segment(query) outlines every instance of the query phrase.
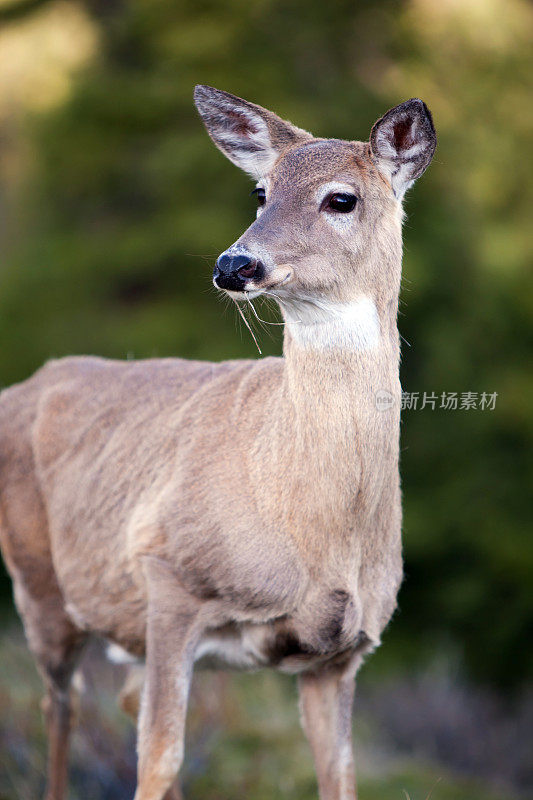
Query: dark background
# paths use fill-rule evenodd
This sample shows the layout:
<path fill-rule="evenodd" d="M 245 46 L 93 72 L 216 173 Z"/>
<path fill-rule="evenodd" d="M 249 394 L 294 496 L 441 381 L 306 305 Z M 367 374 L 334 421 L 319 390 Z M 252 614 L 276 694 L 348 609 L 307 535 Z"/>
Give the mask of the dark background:
<path fill-rule="evenodd" d="M 92 353 L 119 358 L 175 355 L 213 359 L 258 355 L 233 307 L 225 308 L 210 286 L 214 257 L 236 239 L 253 218 L 252 183 L 213 148 L 193 108 L 193 84 L 208 83 L 264 105 L 317 135 L 366 140 L 372 124 L 386 109 L 410 97 L 421 96 L 432 110 L 439 138 L 436 159 L 406 199 L 404 276 L 399 327 L 404 339 L 401 376 L 405 392 L 498 392 L 495 410 L 405 410 L 401 429 L 406 579 L 400 595 L 400 609 L 385 636 L 383 649 L 364 668 L 370 680 L 407 680 L 441 663 L 454 685 L 466 685 L 498 705 L 523 709 L 531 675 L 533 620 L 531 510 L 533 415 L 531 362 L 533 295 L 531 264 L 531 134 L 532 6 L 525 0 L 430 0 L 313 3 L 298 0 L 134 1 L 3 0 L 0 4 L 0 381 L 4 386 L 25 378 L 48 358 L 74 353 Z M 280 353 L 280 328 L 256 331 L 264 354 Z M 0 587 L 7 617 L 6 640 L 19 635 L 10 622 L 10 583 L 4 575 Z"/>

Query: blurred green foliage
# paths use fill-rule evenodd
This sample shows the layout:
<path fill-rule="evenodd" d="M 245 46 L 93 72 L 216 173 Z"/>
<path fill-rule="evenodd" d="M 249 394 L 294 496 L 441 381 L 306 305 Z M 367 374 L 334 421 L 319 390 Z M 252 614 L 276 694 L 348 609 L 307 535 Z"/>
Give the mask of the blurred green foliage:
<path fill-rule="evenodd" d="M 225 1 L 205 0 L 89 0 L 79 4 L 96 34 L 96 51 L 74 75 L 64 100 L 45 110 L 26 112 L 17 124 L 1 166 L 10 177 L 3 191 L 2 263 L 0 267 L 0 379 L 4 385 L 25 378 L 47 358 L 70 353 L 93 353 L 120 358 L 176 355 L 215 359 L 257 355 L 250 337 L 209 288 L 213 259 L 246 228 L 254 215 L 249 183 L 210 143 L 191 103 L 194 83 L 207 83 L 256 101 L 321 136 L 365 139 L 373 123 L 387 108 L 410 97 L 422 96 L 433 112 L 440 142 L 433 165 L 408 197 L 400 329 L 404 338 L 402 382 L 406 392 L 499 392 L 495 411 L 405 411 L 402 436 L 406 577 L 396 616 L 376 665 L 429 657 L 442 646 L 455 650 L 478 679 L 509 684 L 521 683 L 532 666 L 533 653 L 524 646 L 533 632 L 533 541 L 530 529 L 533 429 L 531 360 L 533 301 L 529 135 L 531 128 L 531 5 L 525 0 L 430 0 L 312 3 L 296 0 Z M 4 16 L 5 29 L 20 26 L 55 3 L 25 2 Z M 280 330 L 274 327 L 260 337 L 264 354 L 280 353 Z"/>

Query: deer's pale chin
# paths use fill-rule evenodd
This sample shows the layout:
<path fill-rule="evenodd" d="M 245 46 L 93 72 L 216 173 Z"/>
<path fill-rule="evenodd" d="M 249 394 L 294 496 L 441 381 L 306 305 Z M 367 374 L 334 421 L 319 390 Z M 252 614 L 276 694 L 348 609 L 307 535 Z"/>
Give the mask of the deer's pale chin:
<path fill-rule="evenodd" d="M 263 294 L 263 290 L 258 288 L 259 289 L 246 289 L 246 288 L 241 291 L 235 291 L 226 289 L 222 289 L 226 294 L 234 300 L 239 301 L 244 301 L 248 299 L 253 299 Z"/>
<path fill-rule="evenodd" d="M 249 289 L 245 289 L 243 293 L 244 298 L 251 300 L 256 298 L 263 294 L 263 289 L 259 288 L 251 288 Z"/>

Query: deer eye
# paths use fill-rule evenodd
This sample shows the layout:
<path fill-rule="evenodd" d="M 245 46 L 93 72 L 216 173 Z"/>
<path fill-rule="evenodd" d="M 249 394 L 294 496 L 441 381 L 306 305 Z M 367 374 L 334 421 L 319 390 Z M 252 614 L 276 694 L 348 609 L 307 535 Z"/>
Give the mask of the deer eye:
<path fill-rule="evenodd" d="M 264 189 L 260 187 L 258 187 L 253 190 L 252 190 L 251 194 L 254 195 L 255 194 L 257 198 L 258 206 L 261 207 L 265 205 L 266 199 L 266 194 Z"/>
<path fill-rule="evenodd" d="M 337 194 L 330 195 L 323 204 L 324 209 L 342 213 L 350 213 L 355 207 L 357 202 L 357 198 L 355 195 L 344 193 L 335 193 Z"/>

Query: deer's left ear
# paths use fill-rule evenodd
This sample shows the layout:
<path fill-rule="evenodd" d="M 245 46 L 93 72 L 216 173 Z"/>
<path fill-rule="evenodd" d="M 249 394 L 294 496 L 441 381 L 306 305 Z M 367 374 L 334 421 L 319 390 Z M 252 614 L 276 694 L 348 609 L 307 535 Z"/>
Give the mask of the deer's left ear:
<path fill-rule="evenodd" d="M 195 87 L 194 97 L 195 103 L 210 136 L 218 148 L 225 154 L 228 159 L 258 180 L 267 175 L 283 150 L 298 141 L 312 138 L 311 135 L 279 117 L 271 111 L 230 94 L 205 85 L 199 85 Z"/>
<path fill-rule="evenodd" d="M 405 192 L 425 170 L 433 157 L 437 140 L 431 114 L 424 102 L 419 99 L 411 99 L 388 111 L 372 128 L 370 139 L 370 145 L 378 167 L 390 180 L 395 196 L 401 200 Z"/>

